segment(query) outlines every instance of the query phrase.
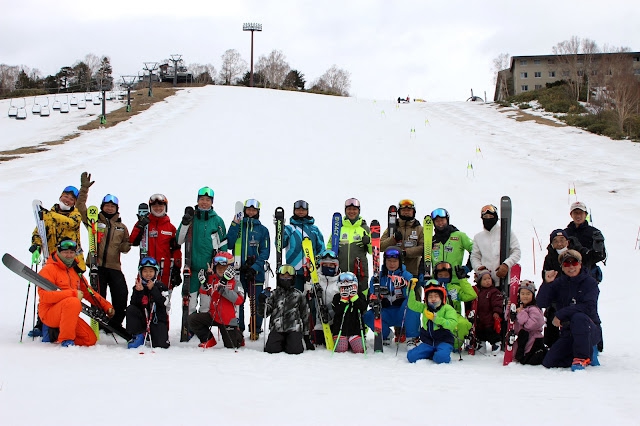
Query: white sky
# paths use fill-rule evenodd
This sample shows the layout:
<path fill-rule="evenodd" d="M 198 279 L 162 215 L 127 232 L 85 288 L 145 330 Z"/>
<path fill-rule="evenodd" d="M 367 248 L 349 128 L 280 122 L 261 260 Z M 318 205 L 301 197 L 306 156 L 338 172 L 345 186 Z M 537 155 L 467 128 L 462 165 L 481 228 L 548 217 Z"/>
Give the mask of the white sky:
<path fill-rule="evenodd" d="M 4 2 L 0 16 L 0 63 L 38 68 L 44 75 L 56 73 L 62 66 L 71 65 L 89 53 L 110 56 L 115 76 L 137 74 L 145 61 L 160 61 L 175 53 L 181 53 L 186 63 L 212 63 L 219 71 L 222 55 L 226 49 L 237 49 L 248 63 L 250 58 L 250 35 L 242 31 L 243 22 L 263 23 L 263 32 L 255 35 L 254 61 L 275 49 L 282 50 L 291 68 L 301 70 L 309 84 L 334 64 L 351 72 L 351 94 L 359 97 L 388 99 L 403 96 L 431 100 L 466 100 L 472 87 L 477 95 L 493 98 L 492 59 L 501 53 L 515 55 L 550 54 L 552 46 L 574 35 L 595 40 L 599 45 L 624 46 L 639 51 L 640 28 L 637 24 L 640 13 L 636 3 L 628 0 L 592 1 L 564 0 L 560 1 L 542 0 L 528 3 L 491 0 L 482 2 L 407 0 L 398 1 L 366 0 L 326 0 L 321 2 L 302 0 L 156 1 L 135 1 L 113 0 L 102 2 L 79 0 L 25 0 L 18 2 Z"/>

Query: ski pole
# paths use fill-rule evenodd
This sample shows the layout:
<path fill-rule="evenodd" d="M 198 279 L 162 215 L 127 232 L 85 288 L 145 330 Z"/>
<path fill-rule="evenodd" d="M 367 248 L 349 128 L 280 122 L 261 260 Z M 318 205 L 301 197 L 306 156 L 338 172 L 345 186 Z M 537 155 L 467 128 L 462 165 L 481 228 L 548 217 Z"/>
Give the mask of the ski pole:
<path fill-rule="evenodd" d="M 540 250 L 541 251 L 543 250 L 540 238 L 539 237 L 536 229 L 532 219 L 532 227 L 533 227 L 536 238 L 537 239 L 539 244 Z M 535 248 L 535 245 L 534 246 Z"/>
<path fill-rule="evenodd" d="M 533 236 L 532 238 L 532 247 L 533 265 L 533 272 L 535 276 L 536 274 L 536 264 L 535 247 L 535 242 Z"/>
<path fill-rule="evenodd" d="M 334 348 L 333 346 L 332 352 L 332 356 L 335 351 L 339 341 L 342 334 L 342 330 L 344 322 L 345 317 L 348 309 L 349 308 L 349 304 L 347 303 L 343 312 L 343 314 L 339 330 L 339 332 L 335 341 Z"/>
<path fill-rule="evenodd" d="M 359 309 L 358 310 L 358 316 L 360 328 L 360 333 L 362 342 L 363 350 L 364 357 L 366 358 L 367 354 L 366 347 L 366 341 L 364 335 L 364 328 L 362 322 L 362 315 Z"/>
<path fill-rule="evenodd" d="M 398 354 L 400 343 L 400 339 L 402 335 L 402 331 L 404 327 L 405 320 L 408 306 L 408 302 L 407 304 L 404 311 L 400 329 L 400 336 L 397 336 L 396 339 L 396 352 L 395 356 L 399 355 Z"/>
<path fill-rule="evenodd" d="M 25 325 L 26 315 L 28 304 L 29 299 L 30 287 L 31 283 L 29 282 L 28 281 L 27 296 L 26 294 L 25 306 L 24 310 L 23 317 L 21 332 L 20 343 L 22 343 L 23 339 L 24 327 Z"/>

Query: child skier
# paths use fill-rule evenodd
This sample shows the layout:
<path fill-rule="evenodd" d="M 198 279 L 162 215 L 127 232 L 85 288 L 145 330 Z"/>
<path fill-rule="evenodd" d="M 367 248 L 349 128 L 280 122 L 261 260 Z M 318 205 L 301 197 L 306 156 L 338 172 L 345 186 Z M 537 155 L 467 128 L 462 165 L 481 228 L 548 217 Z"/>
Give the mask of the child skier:
<path fill-rule="evenodd" d="M 476 329 L 477 349 L 481 350 L 485 348 L 485 340 L 491 344 L 492 355 L 496 355 L 500 352 L 501 344 L 501 338 L 500 334 L 501 328 L 501 321 L 504 310 L 502 293 L 494 284 L 490 270 L 484 269 L 477 273 L 476 281 L 479 286 L 475 288 L 478 293 L 478 301 L 476 317 Z"/>
<path fill-rule="evenodd" d="M 454 339 L 453 333 L 457 325 L 458 315 L 453 307 L 446 303 L 447 297 L 447 290 L 435 280 L 429 280 L 423 290 L 424 290 L 426 304 L 416 300 L 415 289 L 417 280 L 413 279 L 410 289 L 408 306 L 411 311 L 422 313 L 422 327 L 420 331 L 420 339 L 422 343 L 408 352 L 407 357 L 409 362 L 414 363 L 421 359 L 432 359 L 437 364 L 450 362 L 453 349 Z"/>
<path fill-rule="evenodd" d="M 236 306 L 240 306 L 244 300 L 244 291 L 241 285 L 234 280 L 235 272 L 233 268 L 234 256 L 227 252 L 218 252 L 213 259 L 213 270 L 210 265 L 207 271 L 201 269 L 198 274 L 198 278 L 201 284 L 200 293 L 201 304 L 208 303 L 207 312 L 193 313 L 189 315 L 189 327 L 201 342 L 198 346 L 206 349 L 215 346 L 217 342 L 210 329 L 215 325 L 220 329 L 225 348 L 236 348 L 244 345 L 244 337 L 238 327 L 238 321 L 236 317 Z"/>
<path fill-rule="evenodd" d="M 335 313 L 332 304 L 334 297 L 339 292 L 338 285 L 338 276 L 340 272 L 339 263 L 337 258 L 334 252 L 330 250 L 324 250 L 318 257 L 317 263 L 318 267 L 318 276 L 319 282 L 314 290 L 311 282 L 305 284 L 305 293 L 308 293 L 314 299 L 316 304 L 318 302 L 316 298 L 320 298 L 326 308 L 322 315 L 327 318 L 330 325 L 335 321 L 333 320 Z M 312 340 L 317 344 L 325 344 L 320 316 L 320 312 L 316 309 L 315 325 L 312 334 Z"/>
<path fill-rule="evenodd" d="M 358 290 L 358 278 L 352 272 L 344 272 L 339 275 L 338 281 L 339 293 L 335 294 L 333 298 L 332 304 L 335 315 L 333 319 L 332 332 L 334 336 L 336 352 L 346 352 L 350 347 L 353 353 L 364 353 L 365 349 L 364 328 L 363 326 L 362 315 L 367 309 L 367 305 L 366 298 L 363 293 Z"/>
<path fill-rule="evenodd" d="M 469 302 L 476 299 L 477 294 L 466 278 L 459 278 L 453 282 L 453 269 L 451 264 L 445 261 L 441 261 L 435 265 L 435 276 L 439 284 L 447 289 L 448 298 L 448 302 L 456 311 L 458 315 L 458 323 L 454 332 L 455 339 L 454 348 L 457 350 L 463 347 L 465 339 L 469 333 L 472 326 L 470 322 L 461 314 L 461 302 Z"/>
<path fill-rule="evenodd" d="M 268 288 L 263 290 L 259 298 L 258 311 L 266 312 L 265 317 L 272 316 L 269 325 L 270 331 L 264 351 L 268 353 L 277 353 L 284 352 L 290 354 L 301 354 L 304 350 L 302 343 L 304 337 L 307 350 L 314 350 L 313 345 L 310 341 L 308 320 L 309 312 L 306 300 L 302 292 L 294 287 L 294 281 L 296 274 L 295 268 L 287 263 L 277 270 L 277 287 L 272 293 Z"/>
<path fill-rule="evenodd" d="M 126 329 L 134 337 L 128 344 L 128 348 L 132 349 L 143 345 L 147 335 L 151 336 L 152 347 L 168 348 L 170 344 L 168 334 L 168 317 L 166 307 L 166 303 L 168 296 L 168 290 L 165 284 L 160 280 L 158 262 L 152 257 L 145 257 L 139 261 L 138 272 L 129 305 L 126 310 Z"/>
<path fill-rule="evenodd" d="M 517 361 L 523 364 L 540 365 L 546 353 L 542 331 L 545 323 L 545 319 L 540 308 L 536 305 L 535 294 L 536 289 L 534 283 L 529 280 L 521 280 L 519 288 L 519 306 L 516 310 L 517 313 L 514 332 L 517 334 L 517 339 L 513 347 L 514 357 Z"/>

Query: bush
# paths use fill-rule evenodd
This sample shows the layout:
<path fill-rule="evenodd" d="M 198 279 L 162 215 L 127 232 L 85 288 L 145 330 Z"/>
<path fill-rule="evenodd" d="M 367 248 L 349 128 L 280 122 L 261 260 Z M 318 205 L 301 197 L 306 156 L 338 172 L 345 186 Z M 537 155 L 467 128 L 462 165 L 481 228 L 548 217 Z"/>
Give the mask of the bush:
<path fill-rule="evenodd" d="M 519 105 L 518 103 L 518 108 L 522 110 L 529 109 L 533 107 L 528 103 L 520 103 Z"/>

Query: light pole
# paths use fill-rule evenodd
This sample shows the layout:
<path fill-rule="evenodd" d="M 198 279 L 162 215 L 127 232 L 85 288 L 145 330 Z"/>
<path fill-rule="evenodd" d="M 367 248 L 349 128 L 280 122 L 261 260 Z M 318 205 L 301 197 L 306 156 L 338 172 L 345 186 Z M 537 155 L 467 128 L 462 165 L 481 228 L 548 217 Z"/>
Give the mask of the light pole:
<path fill-rule="evenodd" d="M 149 73 L 149 83 L 148 96 L 151 97 L 152 95 L 152 79 L 153 71 L 155 71 L 158 67 L 158 63 L 156 62 L 144 62 L 144 70 L 148 71 Z"/>
<path fill-rule="evenodd" d="M 177 85 L 178 61 L 179 63 L 181 60 L 182 55 L 180 54 L 171 54 L 170 56 L 172 61 L 174 65 L 174 70 L 173 87 L 176 87 Z"/>
<path fill-rule="evenodd" d="M 123 82 L 123 86 L 127 88 L 127 101 L 126 112 L 130 112 L 131 110 L 130 94 L 132 86 L 135 84 L 136 76 L 122 76 Z"/>
<path fill-rule="evenodd" d="M 243 31 L 251 31 L 251 48 L 250 71 L 250 87 L 254 87 L 253 74 L 253 50 L 254 31 L 262 31 L 262 24 L 256 23 L 243 23 Z"/>

